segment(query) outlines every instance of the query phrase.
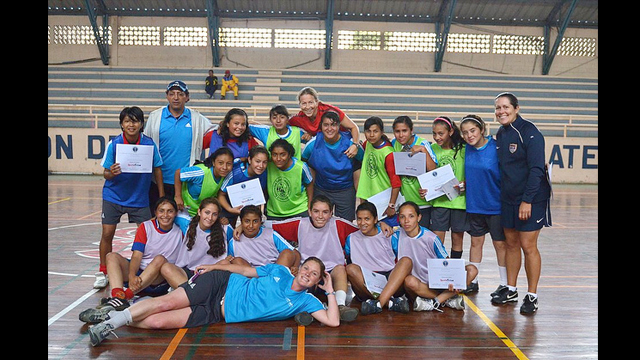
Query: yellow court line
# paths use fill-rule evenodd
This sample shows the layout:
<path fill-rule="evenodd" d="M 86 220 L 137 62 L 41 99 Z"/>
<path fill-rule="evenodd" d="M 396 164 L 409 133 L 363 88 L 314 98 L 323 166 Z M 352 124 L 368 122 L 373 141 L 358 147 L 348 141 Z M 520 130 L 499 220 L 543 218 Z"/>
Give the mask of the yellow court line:
<path fill-rule="evenodd" d="M 175 351 L 177 347 L 186 333 L 188 329 L 186 328 L 182 328 L 178 330 L 178 331 L 161 357 L 160 360 L 169 360 Z"/>
<path fill-rule="evenodd" d="M 305 326 L 299 325 L 298 328 L 297 350 L 297 360 L 304 360 L 305 332 Z"/>
<path fill-rule="evenodd" d="M 520 360 L 529 359 L 524 354 L 493 322 L 472 302 L 467 296 L 462 294 L 464 298 L 466 304 L 476 313 L 503 342 L 516 356 Z"/>
<path fill-rule="evenodd" d="M 70 200 L 72 198 L 68 197 L 66 198 L 65 198 L 51 202 L 48 203 L 48 205 L 51 205 L 59 202 L 66 201 Z"/>

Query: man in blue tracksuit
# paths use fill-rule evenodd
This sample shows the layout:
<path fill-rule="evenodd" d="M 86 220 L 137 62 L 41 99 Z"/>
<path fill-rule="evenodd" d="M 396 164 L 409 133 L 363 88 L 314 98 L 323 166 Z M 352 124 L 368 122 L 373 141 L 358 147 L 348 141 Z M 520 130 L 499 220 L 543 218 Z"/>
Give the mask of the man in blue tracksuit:
<path fill-rule="evenodd" d="M 540 277 L 541 261 L 537 245 L 537 241 L 540 230 L 543 226 L 552 226 L 549 206 L 551 187 L 545 168 L 545 144 L 543 136 L 534 124 L 519 115 L 519 106 L 517 98 L 512 93 L 500 93 L 495 100 L 495 115 L 501 126 L 496 134 L 497 148 L 501 180 L 501 218 L 505 233 L 507 249 L 506 256 L 507 277 L 508 281 L 507 287 L 492 297 L 492 303 L 499 304 L 518 300 L 516 283 L 521 264 L 521 252 L 524 253 L 528 286 L 528 292 L 520 309 L 521 314 L 532 314 L 538 309 L 537 285 Z"/>

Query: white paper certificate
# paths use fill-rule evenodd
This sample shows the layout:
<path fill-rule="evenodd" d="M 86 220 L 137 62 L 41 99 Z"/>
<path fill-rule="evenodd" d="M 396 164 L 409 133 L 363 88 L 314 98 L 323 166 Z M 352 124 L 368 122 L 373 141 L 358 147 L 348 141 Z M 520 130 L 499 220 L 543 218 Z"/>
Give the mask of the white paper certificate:
<path fill-rule="evenodd" d="M 387 283 L 387 279 L 384 275 L 374 272 L 363 267 L 361 269 L 367 289 L 370 292 L 374 299 L 377 299 Z"/>
<path fill-rule="evenodd" d="M 395 171 L 397 175 L 402 175 L 417 176 L 426 172 L 426 154 L 421 152 L 414 153 L 412 156 L 410 152 L 393 152 L 394 160 Z"/>
<path fill-rule="evenodd" d="M 453 289 L 467 289 L 466 280 L 465 259 L 427 259 L 429 288 L 436 289 L 448 289 L 449 284 L 453 284 Z"/>
<path fill-rule="evenodd" d="M 454 174 L 450 164 L 446 164 L 446 165 L 435 169 L 420 175 L 417 177 L 422 189 L 427 189 L 427 193 L 425 199 L 428 201 L 446 194 L 442 187 L 449 182 L 451 182 L 450 186 L 460 184 Z"/>
<path fill-rule="evenodd" d="M 384 213 L 386 210 L 390 201 L 391 193 L 393 188 L 390 187 L 377 194 L 376 194 L 366 200 L 375 205 L 377 210 L 378 220 L 381 220 L 387 217 Z M 400 205 L 405 202 L 404 196 L 399 192 L 396 201 L 396 209 Z"/>
<path fill-rule="evenodd" d="M 227 193 L 232 207 L 251 205 L 260 205 L 266 203 L 259 178 L 255 178 L 238 184 L 234 184 L 226 188 Z"/>
<path fill-rule="evenodd" d="M 115 161 L 120 164 L 121 170 L 124 173 L 151 173 L 153 166 L 153 145 L 117 144 L 116 149 L 116 156 Z"/>

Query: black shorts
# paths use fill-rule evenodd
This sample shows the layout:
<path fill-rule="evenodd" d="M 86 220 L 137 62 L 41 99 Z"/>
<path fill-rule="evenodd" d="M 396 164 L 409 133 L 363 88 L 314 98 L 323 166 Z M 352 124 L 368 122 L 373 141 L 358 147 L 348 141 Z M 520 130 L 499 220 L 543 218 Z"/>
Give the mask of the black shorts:
<path fill-rule="evenodd" d="M 501 215 L 475 214 L 477 213 L 467 213 L 467 217 L 469 221 L 469 234 L 474 237 L 484 236 L 489 232 L 493 241 L 504 241 L 505 237 L 501 221 Z"/>
<path fill-rule="evenodd" d="M 226 291 L 229 278 L 231 274 L 229 271 L 219 270 L 213 270 L 199 276 L 190 284 L 188 281 L 180 285 L 185 291 L 190 303 L 192 312 L 189 317 L 184 327 L 188 328 L 211 324 L 219 322 L 223 320 L 221 307 Z"/>
<path fill-rule="evenodd" d="M 149 207 L 126 207 L 104 200 L 102 201 L 102 224 L 111 225 L 115 225 L 119 223 L 122 215 L 127 214 L 128 216 L 129 223 L 135 223 L 139 224 L 151 218 L 152 216 Z"/>
<path fill-rule="evenodd" d="M 469 230 L 469 225 L 466 210 L 458 209 L 453 209 L 438 207 L 432 207 L 431 214 L 431 226 L 429 229 L 432 231 L 441 231 L 464 232 Z"/>

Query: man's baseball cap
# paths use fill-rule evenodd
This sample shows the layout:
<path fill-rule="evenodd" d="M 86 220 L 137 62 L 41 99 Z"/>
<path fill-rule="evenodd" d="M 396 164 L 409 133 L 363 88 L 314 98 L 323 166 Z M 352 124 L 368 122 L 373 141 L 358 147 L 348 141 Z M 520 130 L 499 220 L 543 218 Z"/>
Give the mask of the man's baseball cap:
<path fill-rule="evenodd" d="M 167 88 L 167 92 L 171 89 L 175 87 L 179 88 L 182 91 L 186 93 L 190 93 L 189 92 L 187 85 L 184 82 L 179 80 L 175 80 L 168 84 Z"/>

